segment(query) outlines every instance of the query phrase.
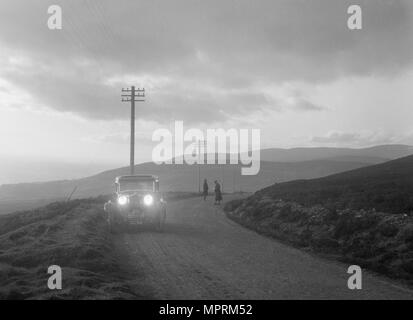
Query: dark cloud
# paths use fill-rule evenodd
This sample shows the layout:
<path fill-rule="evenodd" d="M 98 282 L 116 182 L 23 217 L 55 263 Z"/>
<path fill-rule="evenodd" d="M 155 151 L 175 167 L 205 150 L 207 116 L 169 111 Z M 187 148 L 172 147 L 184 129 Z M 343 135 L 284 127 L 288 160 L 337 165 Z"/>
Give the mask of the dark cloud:
<path fill-rule="evenodd" d="M 286 107 L 273 101 L 259 89 L 261 85 L 282 83 L 290 81 L 324 82 L 347 76 L 382 75 L 391 76 L 403 71 L 411 65 L 413 57 L 412 20 L 412 6 L 409 1 L 358 0 L 363 10 L 363 31 L 351 31 L 347 29 L 347 8 L 353 1 L 298 0 L 266 1 L 237 0 L 227 1 L 163 1 L 159 0 L 143 1 L 53 1 L 63 7 L 63 30 L 51 31 L 46 28 L 48 1 L 3 0 L 0 5 L 0 44 L 7 49 L 5 55 L 29 57 L 32 64 L 7 69 L 7 63 L 2 64 L 1 76 L 28 91 L 38 100 L 57 110 L 73 112 L 86 117 L 106 119 L 128 117 L 128 110 L 121 111 L 120 88 L 134 83 L 123 79 L 109 86 L 105 80 L 125 75 L 142 79 L 148 76 L 154 80 L 151 86 L 144 80 L 135 85 L 146 85 L 148 92 L 147 102 L 139 106 L 138 117 L 159 121 L 175 119 L 197 122 L 223 120 L 234 115 L 247 114 L 254 110 L 270 109 L 282 110 Z M 315 111 L 325 109 L 304 97 L 296 98 L 292 109 L 299 111 Z M 166 78 L 166 84 L 156 81 L 157 77 Z"/>

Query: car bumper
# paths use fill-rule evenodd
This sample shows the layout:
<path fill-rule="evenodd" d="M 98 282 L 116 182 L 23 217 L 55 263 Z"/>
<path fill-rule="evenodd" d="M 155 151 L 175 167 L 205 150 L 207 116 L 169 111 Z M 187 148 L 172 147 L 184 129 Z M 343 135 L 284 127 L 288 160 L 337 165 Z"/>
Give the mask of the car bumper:
<path fill-rule="evenodd" d="M 159 219 L 160 208 L 156 207 L 149 208 L 129 206 L 130 207 L 123 207 L 118 209 L 118 213 L 123 220 L 131 224 L 139 224 L 155 222 Z"/>

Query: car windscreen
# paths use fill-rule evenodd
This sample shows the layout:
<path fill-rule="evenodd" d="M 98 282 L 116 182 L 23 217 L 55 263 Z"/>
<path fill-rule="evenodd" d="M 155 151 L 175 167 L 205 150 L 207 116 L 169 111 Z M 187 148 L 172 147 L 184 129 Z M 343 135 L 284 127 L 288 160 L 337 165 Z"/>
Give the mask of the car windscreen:
<path fill-rule="evenodd" d="M 143 180 L 139 181 L 120 181 L 119 184 L 119 191 L 153 191 L 153 187 L 154 183 L 152 180 Z"/>

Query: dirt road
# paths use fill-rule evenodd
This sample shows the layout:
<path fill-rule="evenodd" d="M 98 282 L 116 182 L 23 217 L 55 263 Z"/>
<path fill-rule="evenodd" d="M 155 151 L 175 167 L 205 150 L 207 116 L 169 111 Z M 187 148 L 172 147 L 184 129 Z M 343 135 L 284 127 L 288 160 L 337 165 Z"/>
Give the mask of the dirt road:
<path fill-rule="evenodd" d="M 363 271 L 363 290 L 348 290 L 347 285 L 347 265 L 325 260 L 288 246 L 244 228 L 226 218 L 220 207 L 214 206 L 211 199 L 205 202 L 197 198 L 177 201 L 169 204 L 166 230 L 162 234 L 148 230 L 119 236 L 117 245 L 126 253 L 128 268 L 137 275 L 132 285 L 138 292 L 143 286 L 152 290 L 154 298 L 165 299 L 413 299 L 413 292 L 382 278 Z"/>

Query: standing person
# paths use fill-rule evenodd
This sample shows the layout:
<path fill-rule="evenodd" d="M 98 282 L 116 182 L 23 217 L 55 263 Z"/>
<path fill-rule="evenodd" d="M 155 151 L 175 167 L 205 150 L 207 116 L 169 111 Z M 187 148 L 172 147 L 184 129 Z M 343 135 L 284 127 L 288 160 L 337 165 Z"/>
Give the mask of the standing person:
<path fill-rule="evenodd" d="M 214 204 L 220 205 L 220 203 L 222 200 L 221 186 L 220 185 L 217 180 L 213 181 L 215 182 L 215 190 L 214 188 L 215 194 L 215 202 Z"/>
<path fill-rule="evenodd" d="M 205 201 L 208 195 L 208 191 L 209 187 L 208 186 L 207 179 L 204 179 L 203 188 L 203 193 L 204 201 Z"/>

